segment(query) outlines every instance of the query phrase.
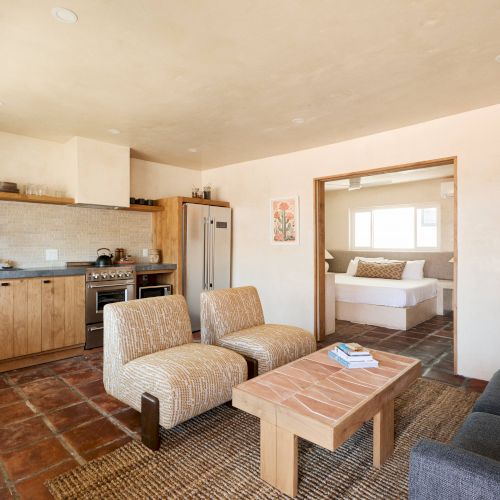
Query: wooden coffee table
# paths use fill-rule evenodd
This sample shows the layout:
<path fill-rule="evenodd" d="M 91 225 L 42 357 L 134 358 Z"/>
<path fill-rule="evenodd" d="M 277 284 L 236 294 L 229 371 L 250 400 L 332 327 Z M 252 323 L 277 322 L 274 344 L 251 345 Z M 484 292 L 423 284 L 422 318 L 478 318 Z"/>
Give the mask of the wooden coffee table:
<path fill-rule="evenodd" d="M 416 359 L 380 351 L 370 350 L 374 358 L 379 361 L 379 367 L 370 369 L 347 369 L 329 358 L 327 352 L 333 345 L 238 385 L 233 390 L 233 406 L 259 417 L 261 429 L 261 478 L 289 496 L 297 495 L 298 479 L 298 436 L 332 451 L 341 445 L 367 421 L 373 418 L 373 465 L 379 468 L 394 449 L 394 399 L 418 378 L 421 372 L 421 362 Z"/>

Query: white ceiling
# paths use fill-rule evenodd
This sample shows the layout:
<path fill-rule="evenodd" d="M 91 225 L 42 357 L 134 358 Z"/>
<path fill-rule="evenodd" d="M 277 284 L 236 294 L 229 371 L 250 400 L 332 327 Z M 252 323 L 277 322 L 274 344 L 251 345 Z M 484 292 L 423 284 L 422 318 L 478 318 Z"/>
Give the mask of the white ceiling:
<path fill-rule="evenodd" d="M 361 188 L 365 188 L 385 186 L 393 184 L 412 182 L 416 182 L 426 180 L 448 178 L 453 177 L 454 173 L 454 165 L 442 165 L 444 166 L 432 167 L 394 172 L 368 176 L 364 176 L 360 178 Z M 343 179 L 332 181 L 325 183 L 325 191 L 347 190 L 350 184 L 348 179 Z"/>
<path fill-rule="evenodd" d="M 327 144 L 500 102 L 500 64 L 494 61 L 500 50 L 500 0 L 211 0 L 65 0 L 62 6 L 75 10 L 80 20 L 74 25 L 58 23 L 49 13 L 59 0 L 0 0 L 0 108 L 0 130 L 63 142 L 77 135 L 131 146 L 135 157 L 193 168 L 202 169 Z M 122 131 L 118 136 L 108 133 L 110 127 Z"/>

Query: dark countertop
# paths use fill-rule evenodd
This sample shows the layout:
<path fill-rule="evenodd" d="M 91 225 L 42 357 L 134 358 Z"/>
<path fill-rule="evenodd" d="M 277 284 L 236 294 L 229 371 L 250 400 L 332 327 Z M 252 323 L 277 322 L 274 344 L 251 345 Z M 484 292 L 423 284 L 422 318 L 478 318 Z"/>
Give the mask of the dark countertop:
<path fill-rule="evenodd" d="M 39 268 L 28 268 L 9 270 L 0 270 L 0 279 L 31 278 L 51 276 L 67 276 L 84 275 L 86 271 L 87 267 L 41 267 Z M 176 270 L 176 264 L 166 264 L 137 264 L 134 266 L 137 272 L 163 270 L 167 271 Z"/>

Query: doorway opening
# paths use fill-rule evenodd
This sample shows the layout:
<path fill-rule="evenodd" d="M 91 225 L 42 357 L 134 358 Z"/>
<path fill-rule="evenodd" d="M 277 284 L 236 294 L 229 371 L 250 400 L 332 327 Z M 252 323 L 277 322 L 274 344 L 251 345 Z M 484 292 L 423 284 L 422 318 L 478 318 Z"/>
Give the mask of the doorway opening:
<path fill-rule="evenodd" d="M 449 372 L 456 373 L 456 336 L 457 326 L 456 303 L 458 250 L 457 245 L 457 157 L 438 159 L 328 176 L 314 179 L 315 247 L 315 334 L 318 342 L 329 343 L 341 340 L 361 341 L 368 347 L 390 350 L 420 357 L 427 368 L 438 362 Z M 372 272 L 379 273 L 383 267 L 386 272 L 396 272 L 397 276 L 370 276 Z M 370 265 L 370 262 L 386 264 L 382 266 Z"/>

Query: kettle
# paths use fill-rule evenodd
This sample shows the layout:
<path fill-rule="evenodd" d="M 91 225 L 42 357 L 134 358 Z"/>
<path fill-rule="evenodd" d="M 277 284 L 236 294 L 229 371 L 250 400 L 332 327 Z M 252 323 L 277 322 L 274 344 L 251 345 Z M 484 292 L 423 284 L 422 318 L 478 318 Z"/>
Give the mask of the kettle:
<path fill-rule="evenodd" d="M 110 250 L 111 249 L 105 248 L 101 248 L 97 250 L 97 258 L 95 264 L 98 267 L 112 266 L 112 259 L 113 255 Z"/>

